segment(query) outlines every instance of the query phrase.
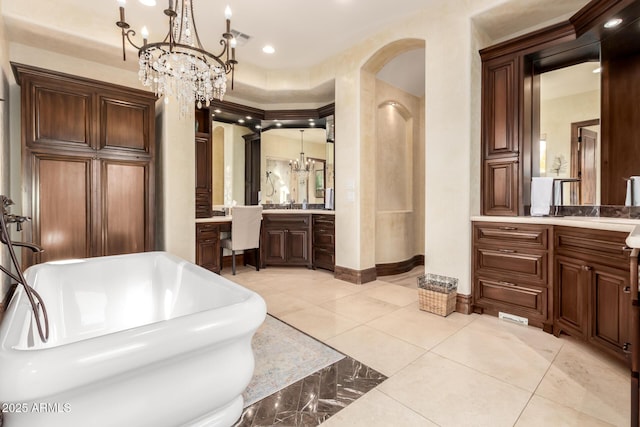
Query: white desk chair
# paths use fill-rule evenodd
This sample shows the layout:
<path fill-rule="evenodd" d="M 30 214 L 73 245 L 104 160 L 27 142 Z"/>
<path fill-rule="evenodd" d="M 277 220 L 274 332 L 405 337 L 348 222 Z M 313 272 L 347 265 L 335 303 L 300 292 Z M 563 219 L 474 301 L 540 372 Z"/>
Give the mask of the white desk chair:
<path fill-rule="evenodd" d="M 232 271 L 234 276 L 236 273 L 235 251 L 241 250 L 256 249 L 256 270 L 259 271 L 259 255 L 260 229 L 262 217 L 262 206 L 236 206 L 232 208 L 231 234 L 230 238 L 221 240 L 221 247 L 231 250 L 232 254 Z"/>

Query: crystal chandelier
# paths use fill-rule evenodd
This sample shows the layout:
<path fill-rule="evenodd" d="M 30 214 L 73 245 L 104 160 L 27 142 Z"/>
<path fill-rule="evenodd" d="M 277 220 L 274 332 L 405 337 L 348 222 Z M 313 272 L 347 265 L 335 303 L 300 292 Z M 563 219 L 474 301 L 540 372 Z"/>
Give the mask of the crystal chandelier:
<path fill-rule="evenodd" d="M 313 168 L 314 161 L 312 160 L 305 159 L 303 144 L 303 134 L 305 130 L 301 129 L 301 145 L 300 160 L 290 160 L 289 163 L 291 170 L 298 178 L 305 179 L 308 177 L 309 173 Z"/>
<path fill-rule="evenodd" d="M 143 40 L 142 46 L 137 46 L 131 39 L 136 33 L 125 20 L 125 8 L 126 0 L 118 0 L 119 5 L 120 19 L 116 24 L 122 32 L 123 60 L 126 60 L 125 40 L 138 50 L 139 62 L 139 78 L 144 86 L 151 87 L 157 96 L 172 96 L 178 99 L 182 117 L 186 114 L 195 102 L 200 109 L 203 104 L 209 106 L 211 100 L 216 99 L 222 100 L 227 88 L 227 74 L 231 74 L 231 88 L 233 89 L 234 68 L 237 63 L 235 59 L 235 40 L 230 29 L 231 10 L 228 5 L 225 11 L 226 31 L 219 42 L 223 49 L 217 56 L 204 49 L 198 35 L 193 14 L 193 0 L 177 0 L 174 7 L 174 0 L 169 0 L 169 7 L 163 11 L 169 19 L 169 30 L 163 41 L 148 44 L 148 30 L 143 26 L 141 33 Z"/>

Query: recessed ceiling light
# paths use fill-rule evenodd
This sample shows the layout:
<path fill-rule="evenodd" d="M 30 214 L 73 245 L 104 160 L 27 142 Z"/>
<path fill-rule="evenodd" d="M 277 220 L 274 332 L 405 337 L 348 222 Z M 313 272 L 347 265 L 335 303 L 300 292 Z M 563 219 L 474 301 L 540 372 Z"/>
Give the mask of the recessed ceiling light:
<path fill-rule="evenodd" d="M 265 45 L 262 49 L 263 53 L 270 54 L 276 53 L 275 52 L 275 48 L 273 46 L 269 45 Z"/>
<path fill-rule="evenodd" d="M 261 129 L 261 125 L 255 125 L 256 130 L 257 129 Z"/>
<path fill-rule="evenodd" d="M 219 109 L 215 109 L 214 112 L 217 113 L 221 113 L 221 110 Z"/>
<path fill-rule="evenodd" d="M 150 7 L 156 6 L 156 0 L 139 0 L 140 3 L 146 6 L 152 6 Z"/>
<path fill-rule="evenodd" d="M 623 20 L 619 18 L 615 18 L 606 22 L 604 25 L 605 28 L 612 28 L 616 27 L 621 24 Z"/>
<path fill-rule="evenodd" d="M 246 116 L 247 121 L 248 120 L 251 120 L 252 118 L 252 116 Z"/>
<path fill-rule="evenodd" d="M 239 119 L 238 121 L 239 123 L 243 123 L 246 121 L 243 119 Z"/>
<path fill-rule="evenodd" d="M 310 122 L 309 126 L 311 127 L 315 127 L 315 122 Z"/>
<path fill-rule="evenodd" d="M 281 127 L 283 125 L 279 122 L 277 122 L 276 125 L 277 127 Z"/>
<path fill-rule="evenodd" d="M 598 67 L 596 68 L 592 71 L 594 74 L 601 73 L 602 71 L 602 67 Z"/>

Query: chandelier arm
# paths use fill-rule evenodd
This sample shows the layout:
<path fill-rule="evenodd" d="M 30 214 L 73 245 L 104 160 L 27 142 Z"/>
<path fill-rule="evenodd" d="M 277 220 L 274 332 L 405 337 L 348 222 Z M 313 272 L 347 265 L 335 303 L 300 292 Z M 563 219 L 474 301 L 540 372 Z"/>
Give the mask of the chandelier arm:
<path fill-rule="evenodd" d="M 131 29 L 130 29 L 125 32 L 123 29 L 123 46 L 124 44 L 124 43 L 125 36 L 130 45 L 139 50 L 143 47 L 137 45 L 132 41 L 131 36 L 136 36 L 136 34 L 135 30 Z"/>

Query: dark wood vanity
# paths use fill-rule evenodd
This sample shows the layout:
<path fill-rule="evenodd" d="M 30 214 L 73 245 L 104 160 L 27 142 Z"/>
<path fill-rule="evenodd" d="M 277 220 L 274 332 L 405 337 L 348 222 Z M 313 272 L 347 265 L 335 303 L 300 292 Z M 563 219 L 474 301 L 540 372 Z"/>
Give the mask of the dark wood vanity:
<path fill-rule="evenodd" d="M 625 201 L 625 178 L 640 174 L 640 134 L 637 130 L 640 111 L 640 0 L 593 0 L 568 20 L 480 50 L 482 62 L 481 213 L 472 223 L 472 295 L 474 311 L 496 315 L 501 312 L 527 318 L 529 323 L 555 335 L 568 334 L 581 339 L 628 363 L 631 368 L 631 426 L 639 426 L 640 320 L 638 301 L 638 250 L 630 251 L 624 244 L 629 232 L 616 227 L 592 226 L 587 223 L 572 226 L 570 221 L 530 218 L 532 176 L 545 176 L 541 161 L 544 136 L 541 130 L 541 75 L 589 61 L 601 66 L 599 117 L 583 117 L 574 121 L 599 125 L 600 163 L 595 163 L 600 175 L 600 205 L 623 205 Z M 579 135 L 571 122 L 566 131 L 571 137 L 571 157 L 569 177 L 572 204 L 594 204 L 595 184 L 581 184 L 581 169 L 574 166 L 582 151 Z M 604 24 L 612 18 L 622 18 L 619 27 L 605 28 Z M 599 206 L 599 212 L 613 211 L 613 207 Z M 630 218 L 638 218 L 634 209 L 627 209 Z M 583 188 L 587 188 L 589 195 L 582 198 Z"/>
<path fill-rule="evenodd" d="M 318 268 L 334 271 L 335 267 L 335 217 L 331 214 L 295 212 L 287 213 L 270 213 L 266 209 L 263 213 L 260 248 L 260 268 L 271 266 L 295 266 L 311 268 Z M 221 234 L 231 230 L 230 220 L 222 217 L 210 222 L 196 222 L 196 264 L 220 274 L 222 264 L 220 242 Z"/>

